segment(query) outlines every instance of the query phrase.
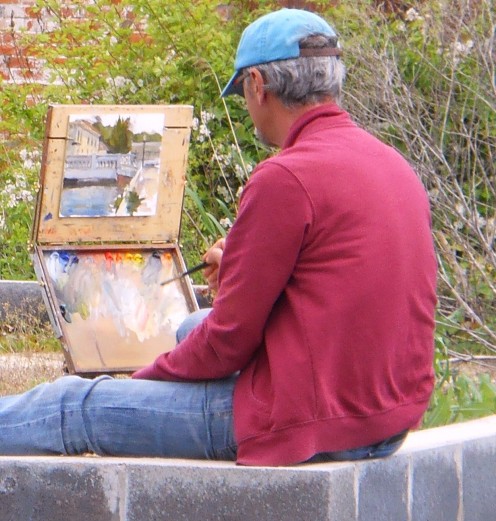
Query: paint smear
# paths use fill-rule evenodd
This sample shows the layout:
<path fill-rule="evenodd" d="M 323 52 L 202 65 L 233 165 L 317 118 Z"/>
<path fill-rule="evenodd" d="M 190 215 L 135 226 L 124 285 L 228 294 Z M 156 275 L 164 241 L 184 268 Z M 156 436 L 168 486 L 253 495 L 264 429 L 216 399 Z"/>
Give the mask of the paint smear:
<path fill-rule="evenodd" d="M 105 367 L 112 365 L 125 366 L 139 366 L 150 362 L 157 354 L 172 349 L 175 343 L 175 332 L 190 311 L 180 283 L 173 283 L 161 287 L 160 282 L 176 275 L 173 259 L 170 252 L 157 250 L 148 252 L 125 251 L 87 252 L 54 251 L 44 252 L 46 265 L 59 305 L 63 312 L 71 352 L 81 359 L 78 363 L 83 366 L 99 363 Z M 136 354 L 141 352 L 139 359 L 136 364 Z"/>

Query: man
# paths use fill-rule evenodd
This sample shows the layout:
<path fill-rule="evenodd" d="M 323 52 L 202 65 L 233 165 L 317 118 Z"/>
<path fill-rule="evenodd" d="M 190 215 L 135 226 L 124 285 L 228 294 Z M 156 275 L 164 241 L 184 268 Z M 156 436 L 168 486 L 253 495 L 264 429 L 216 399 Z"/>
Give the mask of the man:
<path fill-rule="evenodd" d="M 280 153 L 258 165 L 243 191 L 237 219 L 225 241 L 220 241 L 204 255 L 210 265 L 205 274 L 217 294 L 212 311 L 186 335 L 187 326 L 180 329 L 178 346 L 132 376 L 133 380 L 112 380 L 105 376 L 94 381 L 68 377 L 20 396 L 0 399 L 0 453 L 78 453 L 90 450 L 102 454 L 235 459 L 245 465 L 286 465 L 309 461 L 325 461 L 387 456 L 397 450 L 409 430 L 419 424 L 433 389 L 432 368 L 436 267 L 431 234 L 428 197 L 415 174 L 399 154 L 356 126 L 338 105 L 344 74 L 336 33 L 321 17 L 302 10 L 284 9 L 259 18 L 244 31 L 237 52 L 235 72 L 222 95 L 244 94 L 247 108 L 262 141 L 280 147 Z"/>

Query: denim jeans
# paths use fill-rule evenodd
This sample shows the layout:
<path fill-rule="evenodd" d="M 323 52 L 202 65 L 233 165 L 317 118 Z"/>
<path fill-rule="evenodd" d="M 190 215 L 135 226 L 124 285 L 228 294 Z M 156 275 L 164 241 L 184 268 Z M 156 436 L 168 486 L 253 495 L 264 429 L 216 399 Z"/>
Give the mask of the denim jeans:
<path fill-rule="evenodd" d="M 91 452 L 101 455 L 130 456 L 146 456 L 233 460 L 236 456 L 236 446 L 233 433 L 232 400 L 235 378 L 204 382 L 180 383 L 125 379 L 114 379 L 108 376 L 101 376 L 93 380 L 72 376 L 66 376 L 48 384 L 42 384 L 23 394 L 0 398 L 0 454 L 21 455 L 61 454 L 72 455 Z M 178 332 L 178 337 L 184 336 L 205 314 L 198 313 L 197 320 L 187 319 Z"/>
<path fill-rule="evenodd" d="M 73 455 L 91 452 L 100 455 L 166 457 L 229 460 L 235 460 L 237 450 L 233 430 L 232 399 L 236 376 L 220 380 L 180 383 L 125 379 L 114 379 L 108 376 L 101 376 L 93 380 L 72 376 L 65 376 L 52 383 L 42 384 L 22 394 L 0 398 L 0 455 L 37 455 L 56 454 Z M 396 451 L 404 440 L 390 439 L 378 444 L 346 451 L 318 454 L 307 462 L 316 462 L 384 457 Z M 208 314 L 209 310 L 200 310 L 187 318 L 179 328 L 177 335 L 179 341 Z"/>
<path fill-rule="evenodd" d="M 335 461 L 351 461 L 383 458 L 391 455 L 399 449 L 403 443 L 409 431 L 405 431 L 397 435 L 391 437 L 385 440 L 375 444 L 347 450 L 331 452 L 326 452 L 317 454 L 305 462 L 307 463 L 317 463 Z"/>

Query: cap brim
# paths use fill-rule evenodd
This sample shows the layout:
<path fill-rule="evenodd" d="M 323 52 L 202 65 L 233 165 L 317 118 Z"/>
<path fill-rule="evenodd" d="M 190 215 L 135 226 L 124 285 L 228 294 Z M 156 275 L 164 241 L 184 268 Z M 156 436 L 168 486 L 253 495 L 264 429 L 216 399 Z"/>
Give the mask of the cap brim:
<path fill-rule="evenodd" d="M 230 95 L 237 94 L 243 96 L 243 83 L 236 83 L 236 81 L 239 76 L 239 71 L 236 71 L 231 78 L 221 93 L 221 97 L 226 97 Z"/>

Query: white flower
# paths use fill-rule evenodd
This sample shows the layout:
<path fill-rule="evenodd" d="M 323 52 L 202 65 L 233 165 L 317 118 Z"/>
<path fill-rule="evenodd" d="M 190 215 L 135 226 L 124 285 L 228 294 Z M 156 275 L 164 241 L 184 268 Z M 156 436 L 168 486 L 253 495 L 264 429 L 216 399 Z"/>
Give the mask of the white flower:
<path fill-rule="evenodd" d="M 10 193 L 9 196 L 7 203 L 7 208 L 14 208 L 17 204 L 17 199 L 15 194 L 14 193 Z"/>
<path fill-rule="evenodd" d="M 176 51 L 174 50 L 170 50 L 166 55 L 165 59 L 166 63 L 173 61 L 176 55 Z"/>
<path fill-rule="evenodd" d="M 125 78 L 121 76 L 118 76 L 114 78 L 114 84 L 117 88 L 121 88 L 125 86 L 127 82 L 126 78 Z"/>
<path fill-rule="evenodd" d="M 222 154 L 216 154 L 215 156 L 220 165 L 226 166 L 229 164 L 231 159 L 230 156 Z"/>
<path fill-rule="evenodd" d="M 453 48 L 455 54 L 462 54 L 464 55 L 469 54 L 474 45 L 474 44 L 473 40 L 467 40 L 466 42 L 462 42 L 458 41 L 454 43 Z"/>
<path fill-rule="evenodd" d="M 224 186 L 219 186 L 217 189 L 217 193 L 223 197 L 224 201 L 230 201 L 230 195 L 228 189 Z"/>
<path fill-rule="evenodd" d="M 133 7 L 131 6 L 126 6 L 128 7 L 124 7 L 122 11 L 122 15 L 120 15 L 124 18 L 127 18 L 133 15 Z"/>
<path fill-rule="evenodd" d="M 215 115 L 212 113 L 205 111 L 201 111 L 201 119 L 205 124 L 214 119 L 215 119 Z"/>
<path fill-rule="evenodd" d="M 27 189 L 27 183 L 26 179 L 19 174 L 16 179 L 15 183 L 10 182 L 6 184 L 3 191 L 0 195 L 3 196 L 3 204 L 4 208 L 14 208 L 20 201 L 31 202 L 35 199 L 31 191 Z"/>
<path fill-rule="evenodd" d="M 24 191 L 21 191 L 18 197 L 19 199 L 24 201 L 27 202 L 32 202 L 34 198 L 30 191 L 26 190 L 22 190 Z"/>
<path fill-rule="evenodd" d="M 228 229 L 232 227 L 232 223 L 230 219 L 226 217 L 227 218 L 223 218 L 219 220 L 220 224 L 225 228 Z"/>
<path fill-rule="evenodd" d="M 242 166 L 238 164 L 235 164 L 234 169 L 236 177 L 240 180 L 244 179 L 246 176 L 245 172 Z"/>
<path fill-rule="evenodd" d="M 200 123 L 199 130 L 200 136 L 202 136 L 209 137 L 211 134 L 210 130 L 208 129 L 207 125 L 202 123 L 201 125 Z"/>
<path fill-rule="evenodd" d="M 404 20 L 408 22 L 413 22 L 417 20 L 422 20 L 423 18 L 417 10 L 413 7 L 411 7 L 406 11 Z"/>
<path fill-rule="evenodd" d="M 29 169 L 33 168 L 35 163 L 34 162 L 32 159 L 27 159 L 23 162 L 23 166 L 25 169 Z"/>
<path fill-rule="evenodd" d="M 453 62 L 456 66 L 460 62 L 463 57 L 469 55 L 474 45 L 473 40 L 467 40 L 466 42 L 462 42 L 458 41 L 454 42 L 451 46 L 451 50 L 453 58 Z"/>

